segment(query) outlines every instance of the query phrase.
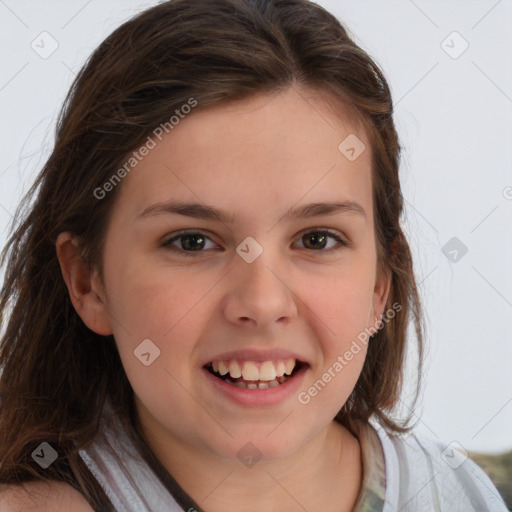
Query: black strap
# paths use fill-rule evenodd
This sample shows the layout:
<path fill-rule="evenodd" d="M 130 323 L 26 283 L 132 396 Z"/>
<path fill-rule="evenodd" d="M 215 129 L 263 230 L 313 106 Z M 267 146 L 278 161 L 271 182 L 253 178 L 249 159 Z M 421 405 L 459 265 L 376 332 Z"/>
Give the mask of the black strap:
<path fill-rule="evenodd" d="M 178 483 L 156 457 L 139 432 L 137 428 L 132 429 L 137 437 L 137 442 L 134 443 L 138 451 L 145 461 L 153 471 L 160 481 L 185 512 L 191 509 L 197 512 L 205 512 L 181 487 Z"/>

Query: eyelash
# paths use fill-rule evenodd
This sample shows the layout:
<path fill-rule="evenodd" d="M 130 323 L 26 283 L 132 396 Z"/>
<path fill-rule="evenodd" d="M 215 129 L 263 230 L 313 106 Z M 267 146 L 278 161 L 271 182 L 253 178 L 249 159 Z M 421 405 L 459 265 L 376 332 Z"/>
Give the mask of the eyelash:
<path fill-rule="evenodd" d="M 175 241 L 187 235 L 200 235 L 211 241 L 211 239 L 204 232 L 189 230 L 177 232 L 176 235 L 162 243 L 162 247 L 167 248 L 180 253 L 187 257 L 195 257 L 199 254 L 205 252 L 205 250 L 189 251 L 170 245 Z M 311 252 L 325 253 L 329 253 L 332 251 L 339 251 L 350 245 L 347 241 L 343 239 L 336 233 L 329 230 L 318 228 L 320 229 L 313 229 L 306 232 L 302 233 L 300 238 L 312 234 L 326 235 L 340 244 L 340 246 L 328 249 L 319 249 L 317 250 L 305 248 Z"/>

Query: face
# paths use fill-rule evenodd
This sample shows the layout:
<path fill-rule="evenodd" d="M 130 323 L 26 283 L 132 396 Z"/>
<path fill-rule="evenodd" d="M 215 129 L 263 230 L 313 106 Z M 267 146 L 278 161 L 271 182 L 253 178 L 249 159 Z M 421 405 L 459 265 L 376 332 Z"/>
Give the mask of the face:
<path fill-rule="evenodd" d="M 256 446 L 264 460 L 283 458 L 323 433 L 349 396 L 362 369 L 366 352 L 365 346 L 337 371 L 333 369 L 364 329 L 373 326 L 386 301 L 386 287 L 376 277 L 376 253 L 372 203 L 371 152 L 368 138 L 326 104 L 321 93 L 291 90 L 274 95 L 257 97 L 191 113 L 161 139 L 122 181 L 107 233 L 104 255 L 104 296 L 109 320 L 128 379 L 134 389 L 139 417 L 146 431 L 156 438 L 189 446 L 232 460 L 240 456 L 239 450 L 249 442 Z M 339 144 L 353 133 L 367 147 L 354 161 L 338 150 Z M 330 212 L 321 208 L 305 210 L 317 216 L 285 215 L 314 203 L 350 202 L 352 206 Z M 226 218 L 205 217 L 197 207 L 173 212 L 170 203 L 197 203 L 223 213 Z M 320 379 L 325 384 L 312 393 L 307 392 Z M 321 377 L 330 370 L 331 378 Z"/>

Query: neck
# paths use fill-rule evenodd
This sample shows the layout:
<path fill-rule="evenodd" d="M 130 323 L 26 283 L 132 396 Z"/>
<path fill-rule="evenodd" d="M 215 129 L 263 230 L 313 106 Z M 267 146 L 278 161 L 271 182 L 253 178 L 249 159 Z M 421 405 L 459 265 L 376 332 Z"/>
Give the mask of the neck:
<path fill-rule="evenodd" d="M 310 441 L 287 457 L 266 462 L 261 461 L 249 467 L 237 461 L 222 458 L 213 453 L 182 442 L 144 416 L 139 417 L 137 430 L 165 469 L 188 495 L 207 512 L 219 512 L 235 508 L 250 512 L 264 510 L 271 512 L 318 510 L 325 512 L 352 511 L 361 489 L 362 481 L 362 463 L 359 442 L 346 428 L 334 421 Z"/>

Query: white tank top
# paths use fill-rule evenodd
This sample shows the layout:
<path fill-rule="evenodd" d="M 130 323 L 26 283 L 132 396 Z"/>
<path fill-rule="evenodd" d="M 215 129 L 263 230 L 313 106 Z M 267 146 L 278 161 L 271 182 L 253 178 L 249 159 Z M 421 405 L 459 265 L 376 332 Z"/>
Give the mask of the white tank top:
<path fill-rule="evenodd" d="M 362 488 L 354 512 L 472 512 L 508 512 L 506 505 L 487 475 L 471 459 L 465 459 L 462 453 L 435 440 L 416 434 L 405 436 L 389 436 L 375 421 L 361 426 L 356 434 L 360 442 L 363 462 L 363 479 Z M 176 485 L 180 494 L 189 498 L 180 505 L 173 495 L 173 490 L 164 485 L 136 448 L 107 403 L 103 412 L 113 419 L 107 427 L 103 416 L 98 433 L 92 444 L 78 453 L 102 487 L 117 512 L 189 512 L 201 508 Z"/>

